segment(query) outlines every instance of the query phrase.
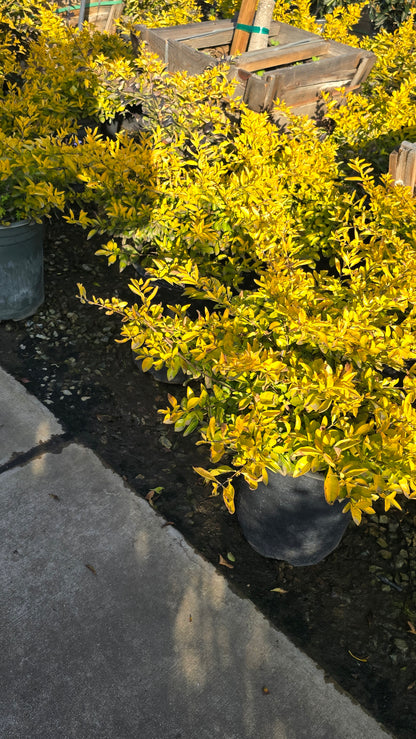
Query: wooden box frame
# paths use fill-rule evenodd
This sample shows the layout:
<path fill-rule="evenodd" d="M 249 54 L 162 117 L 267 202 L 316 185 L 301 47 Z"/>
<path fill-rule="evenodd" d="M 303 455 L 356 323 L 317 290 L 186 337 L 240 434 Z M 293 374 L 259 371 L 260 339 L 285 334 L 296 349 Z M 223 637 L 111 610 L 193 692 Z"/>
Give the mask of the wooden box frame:
<path fill-rule="evenodd" d="M 84 20 L 90 23 L 102 32 L 115 33 L 115 21 L 121 16 L 124 9 L 124 2 L 121 0 L 89 0 L 86 4 Z M 58 6 L 58 12 L 61 13 L 70 26 L 77 26 L 79 22 L 80 0 L 54 0 Z"/>
<path fill-rule="evenodd" d="M 268 48 L 257 51 L 246 52 L 232 58 L 227 56 L 236 24 L 228 19 L 162 28 L 137 27 L 137 32 L 141 40 L 145 41 L 150 51 L 157 54 L 165 63 L 169 72 L 186 71 L 193 76 L 224 61 L 231 64 L 229 77 L 237 82 L 236 92 L 252 110 L 259 112 L 267 110 L 272 112 L 274 101 L 278 98 L 291 107 L 294 113 L 316 117 L 323 111 L 321 92 L 345 88 L 346 92 L 357 90 L 367 77 L 376 59 L 374 53 L 337 42 L 324 39 L 320 36 L 281 22 L 271 22 Z M 208 52 L 211 48 L 216 50 L 217 58 Z M 264 70 L 262 76 L 255 73 Z"/>

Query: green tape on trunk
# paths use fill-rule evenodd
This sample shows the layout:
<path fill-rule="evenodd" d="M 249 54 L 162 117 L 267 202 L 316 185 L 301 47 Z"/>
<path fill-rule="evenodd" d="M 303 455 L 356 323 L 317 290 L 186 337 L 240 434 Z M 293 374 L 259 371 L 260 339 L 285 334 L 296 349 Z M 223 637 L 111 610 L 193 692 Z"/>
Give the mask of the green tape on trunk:
<path fill-rule="evenodd" d="M 237 30 L 241 30 L 246 32 L 249 33 L 254 33 L 258 34 L 267 35 L 269 34 L 269 29 L 264 27 L 247 25 L 245 24 L 237 23 L 236 28 Z"/>

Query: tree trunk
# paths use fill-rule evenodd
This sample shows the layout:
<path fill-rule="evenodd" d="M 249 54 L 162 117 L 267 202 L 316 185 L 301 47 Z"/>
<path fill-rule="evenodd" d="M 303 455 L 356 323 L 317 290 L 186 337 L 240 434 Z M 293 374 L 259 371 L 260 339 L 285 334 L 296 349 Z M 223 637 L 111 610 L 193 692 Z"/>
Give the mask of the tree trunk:
<path fill-rule="evenodd" d="M 275 0 L 259 0 L 254 22 L 254 26 L 266 29 L 270 29 L 275 4 Z M 258 50 L 267 47 L 269 35 L 268 33 L 252 33 L 249 41 L 248 51 Z"/>

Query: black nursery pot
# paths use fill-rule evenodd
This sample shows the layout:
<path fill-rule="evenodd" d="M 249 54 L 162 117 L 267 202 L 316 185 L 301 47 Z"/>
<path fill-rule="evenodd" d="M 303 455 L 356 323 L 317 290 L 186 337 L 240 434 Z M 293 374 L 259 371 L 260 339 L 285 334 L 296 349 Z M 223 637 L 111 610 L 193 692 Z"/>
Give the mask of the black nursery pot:
<path fill-rule="evenodd" d="M 163 368 L 160 370 L 156 370 L 153 366 L 147 371 L 156 381 L 167 384 L 174 385 L 184 385 L 187 378 L 187 375 L 180 369 L 173 379 L 168 378 L 167 368 Z M 133 360 L 137 368 L 142 372 L 142 360 L 137 357 L 133 351 Z"/>
<path fill-rule="evenodd" d="M 295 478 L 277 473 L 269 473 L 269 484 L 265 485 L 261 483 L 256 490 L 251 490 L 243 478 L 237 487 L 236 512 L 241 529 L 249 544 L 260 554 L 266 557 L 282 560 L 294 566 L 304 566 L 318 563 L 337 547 L 351 519 L 350 513 L 341 513 L 346 502 L 335 502 L 332 506 L 327 503 L 324 496 L 324 478 L 320 475 L 308 474 Z"/>

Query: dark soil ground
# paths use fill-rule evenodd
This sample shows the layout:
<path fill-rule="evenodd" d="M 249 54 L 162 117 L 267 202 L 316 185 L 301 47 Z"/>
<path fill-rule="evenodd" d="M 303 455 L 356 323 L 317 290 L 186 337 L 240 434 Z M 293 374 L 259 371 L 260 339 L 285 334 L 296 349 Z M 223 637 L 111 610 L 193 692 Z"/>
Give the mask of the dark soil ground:
<path fill-rule="evenodd" d="M 335 680 L 399 738 L 410 739 L 416 736 L 416 505 L 413 501 L 402 513 L 395 511 L 369 518 L 358 528 L 351 523 L 338 549 L 319 565 L 298 568 L 257 555 L 242 538 L 237 522 L 191 468 L 207 464 L 204 447 L 195 447 L 196 436 L 185 439 L 163 423 L 156 410 L 167 405 L 167 392 L 180 393 L 136 369 L 129 346 L 115 343 L 119 330 L 119 320 L 78 302 L 76 282 L 82 281 L 88 293 L 106 297 L 126 294 L 126 284 L 134 271 L 118 272 L 117 266 L 107 267 L 106 261 L 93 255 L 98 242 L 87 242 L 81 232 L 55 223 L 49 226 L 45 247 L 46 301 L 37 314 L 24 322 L 0 321 L 0 363 L 44 403 L 62 422 L 70 438 L 91 448 L 132 487 L 181 531 L 192 546 L 218 567 L 238 594 L 247 597 Z M 231 553 L 232 568 L 219 564 L 220 556 L 226 560 Z"/>

